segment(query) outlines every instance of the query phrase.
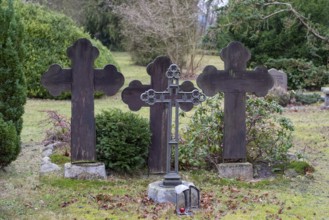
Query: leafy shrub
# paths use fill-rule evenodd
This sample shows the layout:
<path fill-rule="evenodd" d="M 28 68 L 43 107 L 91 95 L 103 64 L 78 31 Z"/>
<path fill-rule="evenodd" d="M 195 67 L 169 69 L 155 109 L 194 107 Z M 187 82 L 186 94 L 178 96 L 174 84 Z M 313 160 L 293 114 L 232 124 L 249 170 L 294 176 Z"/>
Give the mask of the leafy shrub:
<path fill-rule="evenodd" d="M 290 102 L 291 97 L 289 92 L 285 91 L 283 88 L 279 87 L 274 87 L 276 88 L 271 89 L 266 96 L 265 99 L 271 102 L 271 101 L 275 101 L 276 102 L 280 105 L 284 107 L 288 105 Z"/>
<path fill-rule="evenodd" d="M 11 121 L 15 127 L 18 135 L 20 135 L 22 128 L 22 116 L 24 112 L 24 105 L 26 101 L 26 85 L 22 63 L 25 57 L 23 39 L 23 27 L 19 16 L 14 9 L 12 1 L 5 1 L 3 2 L 0 0 L 0 117 L 2 117 L 4 121 Z"/>
<path fill-rule="evenodd" d="M 10 122 L 5 122 L 0 116 L 0 169 L 8 165 L 17 158 L 18 155 L 20 151 L 20 144 L 19 137 L 17 134 L 14 124 Z"/>
<path fill-rule="evenodd" d="M 267 101 L 263 98 L 259 98 L 247 96 L 246 116 L 247 136 L 246 134 L 247 152 L 247 160 L 253 163 L 259 161 L 265 161 L 275 163 L 286 160 L 286 155 L 288 150 L 292 145 L 292 139 L 291 134 L 294 129 L 290 120 L 281 116 L 282 108 L 274 102 Z M 179 149 L 179 159 L 181 168 L 192 168 L 190 167 L 207 168 L 218 164 L 222 161 L 224 116 L 224 112 L 222 108 L 222 103 L 223 95 L 219 94 L 206 100 L 205 104 L 198 106 L 187 127 L 183 130 L 182 137 L 182 144 Z"/>
<path fill-rule="evenodd" d="M 322 85 L 328 84 L 329 80 L 329 71 L 327 67 L 323 65 L 324 66 L 318 66 L 314 65 L 312 61 L 307 61 L 303 59 L 296 59 L 290 58 L 292 59 L 283 58 L 285 59 L 269 59 L 266 63 L 266 65 L 277 69 L 283 69 L 287 73 L 289 89 L 320 89 Z"/>
<path fill-rule="evenodd" d="M 23 24 L 26 31 L 25 36 L 25 41 L 27 54 L 27 58 L 24 63 L 24 69 L 26 77 L 28 90 L 28 97 L 41 98 L 53 98 L 40 83 L 41 75 L 48 69 L 51 64 L 57 63 L 63 67 L 69 67 L 71 62 L 67 56 L 66 52 L 67 48 L 80 38 L 89 38 L 91 37 L 80 28 L 76 26 L 72 20 L 66 16 L 50 10 L 36 4 L 18 2 L 16 8 L 22 19 Z M 92 44 L 99 49 L 100 53 L 99 57 L 95 60 L 95 67 L 101 68 L 110 63 L 118 66 L 114 61 L 113 57 L 109 50 L 100 43 L 99 41 L 91 40 Z M 58 97 L 60 99 L 69 97 L 68 92 Z"/>
<path fill-rule="evenodd" d="M 135 114 L 128 112 L 125 113 L 115 108 L 114 110 L 104 111 L 100 114 L 96 115 L 96 144 L 97 160 L 104 162 L 106 167 L 116 171 L 126 171 L 130 172 L 137 169 L 141 168 L 146 165 L 146 161 L 149 147 L 151 134 L 147 120 L 141 118 Z"/>
<path fill-rule="evenodd" d="M 321 95 L 316 93 L 314 93 L 306 94 L 301 91 L 296 91 L 298 92 L 293 93 L 293 98 L 294 96 L 295 101 L 297 104 L 308 105 L 316 103 L 320 101 L 321 99 Z"/>
<path fill-rule="evenodd" d="M 286 162 L 288 150 L 292 147 L 292 132 L 294 129 L 292 122 L 287 118 L 281 116 L 283 108 L 274 102 L 269 102 L 262 98 L 251 97 L 247 101 L 246 112 L 247 138 L 247 158 L 249 162 L 264 161 L 276 164 L 274 163 Z"/>

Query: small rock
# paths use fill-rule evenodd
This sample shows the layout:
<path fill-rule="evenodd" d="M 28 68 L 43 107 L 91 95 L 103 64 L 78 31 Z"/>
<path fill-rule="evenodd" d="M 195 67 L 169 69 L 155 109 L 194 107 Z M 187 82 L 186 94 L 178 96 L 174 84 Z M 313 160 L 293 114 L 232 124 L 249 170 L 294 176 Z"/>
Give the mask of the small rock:
<path fill-rule="evenodd" d="M 49 157 L 43 157 L 41 161 L 41 165 L 48 163 L 50 163 L 51 162 Z"/>
<path fill-rule="evenodd" d="M 53 163 L 52 164 L 49 160 L 49 162 L 42 164 L 40 168 L 40 173 L 42 174 L 55 171 L 62 169 L 57 165 Z"/>
<path fill-rule="evenodd" d="M 53 152 L 54 151 L 50 148 L 45 148 L 42 152 L 42 157 L 49 157 Z"/>

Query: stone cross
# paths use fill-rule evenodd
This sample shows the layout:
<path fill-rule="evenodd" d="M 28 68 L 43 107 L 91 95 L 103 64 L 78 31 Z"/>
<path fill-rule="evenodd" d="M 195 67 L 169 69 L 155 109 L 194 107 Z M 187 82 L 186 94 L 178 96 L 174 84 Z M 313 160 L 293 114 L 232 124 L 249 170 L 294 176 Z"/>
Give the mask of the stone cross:
<path fill-rule="evenodd" d="M 51 65 L 47 72 L 43 74 L 41 81 L 42 85 L 47 88 L 51 95 L 56 96 L 60 95 L 63 91 L 71 91 L 72 112 L 71 125 L 71 159 L 72 163 L 76 162 L 91 162 L 96 160 L 96 137 L 95 130 L 94 107 L 94 91 L 101 91 L 108 95 L 114 95 L 122 86 L 124 82 L 124 78 L 122 74 L 117 71 L 116 67 L 112 65 L 108 65 L 103 69 L 93 69 L 94 60 L 98 57 L 99 53 L 98 49 L 91 44 L 89 40 L 85 39 L 79 39 L 72 46 L 67 49 L 67 54 L 71 61 L 72 69 L 63 69 L 57 64 Z"/>
<path fill-rule="evenodd" d="M 151 84 L 143 85 L 139 80 L 135 80 L 130 83 L 128 87 L 124 89 L 121 95 L 123 102 L 127 104 L 130 110 L 137 111 L 141 109 L 141 107 L 150 107 L 150 129 L 152 133 L 151 141 L 151 145 L 149 149 L 148 163 L 149 171 L 152 173 L 165 173 L 166 171 L 167 136 L 167 115 L 165 103 L 160 103 L 156 105 L 149 105 L 140 99 L 141 94 L 147 90 L 152 89 L 158 91 L 164 91 L 168 86 L 168 80 L 166 76 L 166 72 L 172 63 L 168 57 L 164 56 L 160 56 L 147 66 L 147 72 L 151 77 Z M 181 90 L 186 91 L 191 91 L 195 89 L 193 84 L 188 83 L 181 86 Z M 193 108 L 193 104 L 189 103 L 183 103 L 180 107 L 187 112 Z"/>
<path fill-rule="evenodd" d="M 258 67 L 252 71 L 246 70 L 247 62 L 250 58 L 250 52 L 239 42 L 231 42 L 228 46 L 221 51 L 220 55 L 224 63 L 224 70 L 218 70 L 213 66 L 206 66 L 203 71 L 203 72 L 197 79 L 197 84 L 207 96 L 213 96 L 219 92 L 224 92 L 224 126 L 223 159 L 224 161 L 231 162 L 246 161 L 246 117 L 245 113 L 246 109 L 246 92 L 253 93 L 258 96 L 265 96 L 270 88 L 271 89 L 273 85 L 273 80 L 265 67 Z"/>
<path fill-rule="evenodd" d="M 179 139 L 178 134 L 179 128 L 179 109 L 182 103 L 189 104 L 190 108 L 181 108 L 186 111 L 191 109 L 194 105 L 196 105 L 205 100 L 205 96 L 196 89 L 187 92 L 180 89 L 188 86 L 189 88 L 194 87 L 192 82 L 188 81 L 183 82 L 183 84 L 179 85 L 180 70 L 176 64 L 171 64 L 166 73 L 168 80 L 168 86 L 166 90 L 159 92 L 152 89 L 147 90 L 146 92 L 142 93 L 140 97 L 142 101 L 152 106 L 157 103 L 165 103 L 167 106 L 168 121 L 167 126 L 167 145 L 166 174 L 163 182 L 163 186 L 167 187 L 174 186 L 178 185 L 182 183 L 181 179 L 178 173 L 178 145 Z M 175 108 L 174 116 L 175 115 L 174 133 L 172 138 L 172 120 L 173 116 L 172 107 L 176 107 Z M 171 167 L 172 155 L 172 151 L 173 147 L 175 150 L 174 169 L 173 171 Z"/>

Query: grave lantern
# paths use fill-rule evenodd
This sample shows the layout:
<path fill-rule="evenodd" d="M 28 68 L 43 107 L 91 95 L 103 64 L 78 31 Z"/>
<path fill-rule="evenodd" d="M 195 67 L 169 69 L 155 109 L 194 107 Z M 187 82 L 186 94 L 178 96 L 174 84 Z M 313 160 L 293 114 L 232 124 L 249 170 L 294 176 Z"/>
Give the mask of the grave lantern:
<path fill-rule="evenodd" d="M 191 213 L 191 209 L 194 209 L 199 208 L 200 204 L 200 193 L 199 191 L 194 185 L 190 184 L 187 186 L 183 184 L 182 184 L 175 187 L 176 197 L 176 213 L 179 215 L 190 215 Z"/>
<path fill-rule="evenodd" d="M 190 194 L 190 190 L 188 186 L 182 184 L 175 187 L 176 197 L 176 213 L 179 215 L 188 215 L 190 209 L 189 198 Z"/>
<path fill-rule="evenodd" d="M 195 209 L 200 207 L 200 193 L 199 189 L 194 186 L 195 185 L 190 185 L 189 188 L 189 194 L 190 192 L 189 198 L 190 202 L 188 203 L 190 203 L 190 207 L 191 209 Z"/>

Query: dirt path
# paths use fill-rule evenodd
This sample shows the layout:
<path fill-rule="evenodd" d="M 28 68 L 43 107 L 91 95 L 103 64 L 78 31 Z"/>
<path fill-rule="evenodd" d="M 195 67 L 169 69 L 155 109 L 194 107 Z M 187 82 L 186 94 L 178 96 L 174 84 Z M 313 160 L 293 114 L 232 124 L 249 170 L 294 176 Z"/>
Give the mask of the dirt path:
<path fill-rule="evenodd" d="M 39 185 L 39 173 L 41 156 L 40 152 L 41 146 L 37 144 L 23 144 L 20 155 L 19 155 L 18 159 L 5 168 L 6 172 L 0 171 L 0 184 L 1 188 L 0 193 L 0 219 L 4 219 L 7 213 L 18 212 L 31 204 L 31 196 L 32 198 L 38 193 L 37 189 Z"/>

